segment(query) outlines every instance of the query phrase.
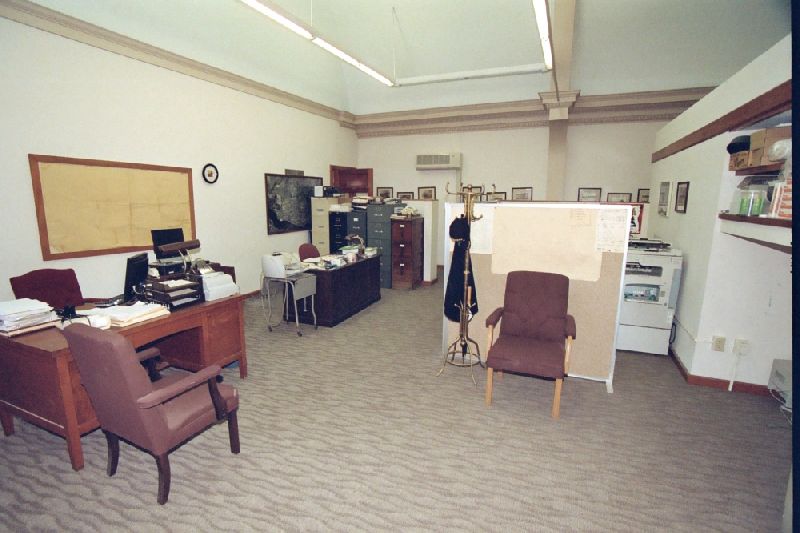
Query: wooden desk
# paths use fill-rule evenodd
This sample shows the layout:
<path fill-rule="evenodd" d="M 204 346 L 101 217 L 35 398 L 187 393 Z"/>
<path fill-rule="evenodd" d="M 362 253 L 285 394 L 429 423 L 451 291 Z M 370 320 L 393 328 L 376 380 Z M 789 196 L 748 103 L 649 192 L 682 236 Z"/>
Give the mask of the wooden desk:
<path fill-rule="evenodd" d="M 80 379 L 77 367 L 62 333 L 56 327 L 11 338 L 0 337 L 0 420 L 6 437 L 14 433 L 13 415 L 66 438 L 68 452 L 73 469 L 79 470 L 85 466 L 79 437 L 99 427 L 96 415 Z M 135 347 L 156 346 L 161 350 L 162 357 L 174 366 L 196 371 L 211 364 L 226 365 L 238 360 L 240 377 L 247 376 L 247 363 L 244 337 L 243 296 L 237 295 L 180 309 L 165 317 L 161 317 L 123 328 L 111 328 L 128 338 Z"/>
<path fill-rule="evenodd" d="M 317 316 L 317 323 L 322 326 L 330 327 L 334 326 L 377 301 L 381 299 L 380 290 L 380 262 L 379 255 L 371 258 L 363 259 L 332 270 L 310 270 L 306 272 L 316 274 L 317 282 L 315 301 L 315 308 Z M 314 320 L 310 309 L 304 312 L 302 304 L 298 303 L 299 319 L 302 323 L 313 324 Z M 293 306 L 289 306 L 287 316 L 290 321 L 294 321 L 294 311 Z"/>

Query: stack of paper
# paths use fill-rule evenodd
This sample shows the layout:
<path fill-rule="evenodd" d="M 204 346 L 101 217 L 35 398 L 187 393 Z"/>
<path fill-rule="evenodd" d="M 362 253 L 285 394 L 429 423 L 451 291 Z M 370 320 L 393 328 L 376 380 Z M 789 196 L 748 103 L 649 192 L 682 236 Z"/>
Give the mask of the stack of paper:
<path fill-rule="evenodd" d="M 43 302 L 33 299 L 23 298 L 15 300 L 0 302 L 0 335 L 7 336 L 17 335 L 53 326 L 57 323 L 58 319 L 51 306 Z"/>
<path fill-rule="evenodd" d="M 96 308 L 82 311 L 83 314 L 90 315 L 98 315 L 110 317 L 112 327 L 123 327 L 161 316 L 169 315 L 169 310 L 165 307 L 159 304 L 153 303 L 137 302 L 129 306 L 113 306 L 105 308 Z"/>

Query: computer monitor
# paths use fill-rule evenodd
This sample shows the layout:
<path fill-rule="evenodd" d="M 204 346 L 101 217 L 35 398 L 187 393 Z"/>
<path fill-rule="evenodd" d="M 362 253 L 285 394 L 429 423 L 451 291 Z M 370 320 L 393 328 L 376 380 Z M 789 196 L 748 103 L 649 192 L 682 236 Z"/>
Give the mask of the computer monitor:
<path fill-rule="evenodd" d="M 158 247 L 164 245 L 184 241 L 184 234 L 182 228 L 171 228 L 169 229 L 155 229 L 151 230 L 151 236 L 156 259 L 160 260 L 166 258 L 180 256 L 180 252 L 159 252 Z"/>
<path fill-rule="evenodd" d="M 133 301 L 136 297 L 135 289 L 148 278 L 148 256 L 146 252 L 129 257 L 127 261 L 124 288 L 124 301 L 127 302 Z"/>

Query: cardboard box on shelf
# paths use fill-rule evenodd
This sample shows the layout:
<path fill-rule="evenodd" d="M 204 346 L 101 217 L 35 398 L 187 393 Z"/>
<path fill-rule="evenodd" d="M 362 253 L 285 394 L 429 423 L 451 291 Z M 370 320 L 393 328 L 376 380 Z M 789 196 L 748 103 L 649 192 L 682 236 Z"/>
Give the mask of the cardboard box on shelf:
<path fill-rule="evenodd" d="M 736 152 L 737 153 L 730 154 L 729 165 L 728 169 L 732 171 L 748 167 L 750 159 L 750 152 L 746 151 Z"/>
<path fill-rule="evenodd" d="M 750 137 L 750 151 L 749 166 L 757 166 L 772 163 L 767 156 L 770 147 L 779 140 L 791 138 L 791 126 L 782 126 L 780 127 L 769 128 L 753 132 Z"/>

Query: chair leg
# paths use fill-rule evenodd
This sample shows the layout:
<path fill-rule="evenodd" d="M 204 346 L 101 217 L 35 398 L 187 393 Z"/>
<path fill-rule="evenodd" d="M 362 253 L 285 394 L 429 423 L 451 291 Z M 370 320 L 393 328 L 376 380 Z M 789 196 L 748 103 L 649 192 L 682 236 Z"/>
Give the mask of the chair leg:
<path fill-rule="evenodd" d="M 170 488 L 171 472 L 167 453 L 155 456 L 158 469 L 159 481 L 158 494 L 157 503 L 163 506 L 167 501 Z"/>
<path fill-rule="evenodd" d="M 560 414 L 560 400 L 563 381 L 563 378 L 559 378 L 555 380 L 555 390 L 553 403 L 552 410 L 551 414 L 553 419 L 558 419 Z"/>
<path fill-rule="evenodd" d="M 493 369 L 487 366 L 487 377 L 485 395 L 485 404 L 490 407 L 492 400 L 492 396 L 493 374 Z"/>
<path fill-rule="evenodd" d="M 237 455 L 240 451 L 240 444 L 238 426 L 237 414 L 237 410 L 232 410 L 228 415 L 228 428 L 231 452 Z"/>
<path fill-rule="evenodd" d="M 119 438 L 114 434 L 104 430 L 103 431 L 107 441 L 108 450 L 107 475 L 111 476 L 115 475 L 117 469 L 119 457 Z"/>

